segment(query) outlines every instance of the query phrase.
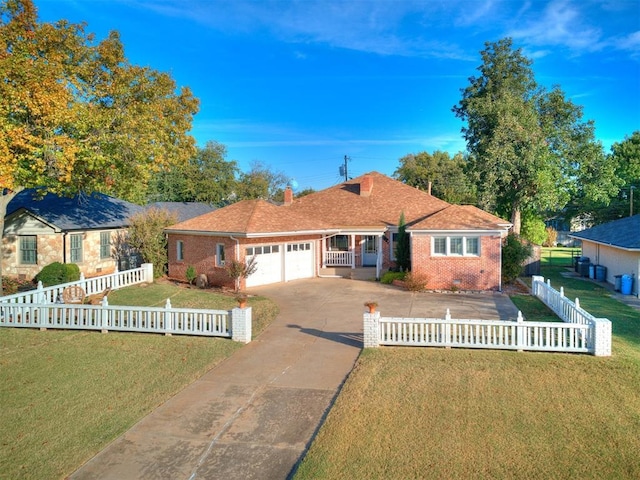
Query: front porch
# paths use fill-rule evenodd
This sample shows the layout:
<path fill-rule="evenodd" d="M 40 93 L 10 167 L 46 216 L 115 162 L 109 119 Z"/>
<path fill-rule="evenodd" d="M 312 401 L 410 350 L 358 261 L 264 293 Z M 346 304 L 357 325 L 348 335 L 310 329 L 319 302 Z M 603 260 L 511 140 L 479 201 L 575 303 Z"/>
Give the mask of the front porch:
<path fill-rule="evenodd" d="M 322 267 L 319 272 L 319 277 L 339 277 L 356 280 L 367 281 L 373 281 L 377 279 L 376 274 L 376 267 Z"/>
<path fill-rule="evenodd" d="M 322 238 L 321 246 L 322 250 L 320 276 L 340 276 L 352 279 L 357 274 L 349 270 L 363 269 L 365 277 L 380 279 L 385 257 L 383 248 L 385 237 L 383 232 L 362 231 L 364 232 L 351 232 L 347 234 L 337 234 Z M 335 275 L 330 269 L 340 269 Z"/>

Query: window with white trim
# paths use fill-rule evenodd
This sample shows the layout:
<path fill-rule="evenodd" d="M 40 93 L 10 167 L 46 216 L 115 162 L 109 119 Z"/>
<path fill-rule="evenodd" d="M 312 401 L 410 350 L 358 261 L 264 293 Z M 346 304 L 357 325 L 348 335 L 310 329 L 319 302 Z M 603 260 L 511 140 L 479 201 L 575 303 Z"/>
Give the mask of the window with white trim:
<path fill-rule="evenodd" d="M 216 247 L 216 266 L 220 267 L 224 267 L 225 265 L 225 253 L 224 244 L 217 244 Z"/>
<path fill-rule="evenodd" d="M 349 237 L 346 235 L 335 235 L 330 237 L 329 248 L 330 251 L 349 251 Z"/>
<path fill-rule="evenodd" d="M 184 259 L 184 243 L 181 239 L 176 242 L 176 257 L 177 261 L 183 261 Z"/>
<path fill-rule="evenodd" d="M 479 237 L 453 236 L 441 237 L 433 237 L 432 246 L 432 255 L 437 256 L 480 256 L 480 242 Z"/>

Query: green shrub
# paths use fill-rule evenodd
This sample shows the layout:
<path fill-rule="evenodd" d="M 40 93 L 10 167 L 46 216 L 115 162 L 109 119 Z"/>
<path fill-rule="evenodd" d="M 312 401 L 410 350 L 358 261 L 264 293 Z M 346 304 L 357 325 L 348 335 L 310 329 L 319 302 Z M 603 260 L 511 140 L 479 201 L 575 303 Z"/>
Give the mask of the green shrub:
<path fill-rule="evenodd" d="M 193 265 L 189 265 L 186 270 L 186 278 L 189 284 L 193 284 L 197 276 L 197 274 L 194 266 Z"/>
<path fill-rule="evenodd" d="M 34 277 L 36 282 L 41 281 L 44 287 L 76 281 L 80 279 L 80 271 L 78 265 L 74 264 L 63 264 L 59 262 L 54 262 L 42 268 L 42 270 Z"/>
<path fill-rule="evenodd" d="M 531 246 L 521 241 L 518 235 L 510 233 L 506 238 L 502 248 L 502 278 L 505 283 L 510 283 L 516 280 L 522 271 L 523 262 L 531 255 L 532 250 Z"/>
<path fill-rule="evenodd" d="M 384 284 L 392 284 L 394 280 L 402 280 L 406 277 L 406 272 L 400 272 L 386 271 L 382 276 L 380 282 Z"/>

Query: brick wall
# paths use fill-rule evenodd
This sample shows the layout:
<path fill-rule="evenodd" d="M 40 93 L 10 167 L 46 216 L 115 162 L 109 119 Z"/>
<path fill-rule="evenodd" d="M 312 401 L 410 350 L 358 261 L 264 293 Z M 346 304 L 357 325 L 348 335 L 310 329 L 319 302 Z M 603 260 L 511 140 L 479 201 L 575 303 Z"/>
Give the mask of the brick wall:
<path fill-rule="evenodd" d="M 499 235 L 491 236 L 481 236 L 480 257 L 466 256 L 462 257 L 450 256 L 432 256 L 431 251 L 432 236 L 415 234 L 412 237 L 412 273 L 427 276 L 427 289 L 448 290 L 452 289 L 469 290 L 499 290 L 501 274 L 501 239 Z"/>
<path fill-rule="evenodd" d="M 224 244 L 226 262 L 236 258 L 236 241 L 226 237 L 188 235 L 170 233 L 168 239 L 169 277 L 179 280 L 186 280 L 186 270 L 190 265 L 194 266 L 197 274 L 205 274 L 210 285 L 231 289 L 235 288 L 234 281 L 229 277 L 225 268 L 216 265 L 216 254 L 217 244 Z M 280 245 L 284 243 L 314 241 L 316 264 L 320 263 L 320 247 L 319 243 L 320 235 L 307 235 L 305 236 L 293 236 L 279 237 L 270 241 L 264 238 L 248 239 L 244 238 L 240 239 L 239 250 L 239 260 L 246 261 L 245 254 L 245 248 L 249 246 L 262 245 Z M 177 241 L 183 241 L 183 261 L 177 261 Z M 245 289 L 245 282 L 242 278 L 241 289 Z"/>

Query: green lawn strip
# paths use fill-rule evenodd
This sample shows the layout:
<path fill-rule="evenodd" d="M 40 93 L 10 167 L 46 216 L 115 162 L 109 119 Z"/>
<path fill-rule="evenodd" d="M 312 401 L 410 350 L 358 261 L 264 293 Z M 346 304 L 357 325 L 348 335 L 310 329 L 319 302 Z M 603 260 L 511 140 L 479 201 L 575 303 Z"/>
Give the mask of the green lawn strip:
<path fill-rule="evenodd" d="M 107 334 L 83 331 L 64 331 L 0 328 L 0 478 L 43 479 L 63 478 L 149 412 L 229 356 L 243 345 L 226 339 L 111 332 Z M 203 291 L 154 284 L 146 287 L 132 287 L 109 294 L 109 302 L 114 305 L 133 296 L 142 305 L 157 302 L 164 295 L 171 296 L 173 306 L 218 309 L 231 309 L 236 304 L 232 297 Z M 253 307 L 254 336 L 277 316 L 277 308 L 268 298 L 252 297 L 249 304 Z"/>
<path fill-rule="evenodd" d="M 298 470 L 295 479 L 388 479 L 448 478 L 590 479 L 613 478 L 635 479 L 640 477 L 640 436 L 633 433 L 640 431 L 640 399 L 637 387 L 640 381 L 640 361 L 638 357 L 604 358 L 580 355 L 529 353 L 452 349 L 388 347 L 364 350 L 329 415 Z"/>
<path fill-rule="evenodd" d="M 540 258 L 542 266 L 562 266 L 569 267 L 573 266 L 574 257 L 581 256 L 581 248 L 571 248 L 557 247 L 551 248 L 542 246 Z"/>
<path fill-rule="evenodd" d="M 612 358 L 582 355 L 430 348 L 381 348 L 364 350 L 296 474 L 296 479 L 476 478 L 557 479 L 640 478 L 640 436 L 636 434 L 640 429 L 640 312 L 612 299 L 609 291 L 588 280 L 562 277 L 565 268 L 545 268 L 542 272 L 556 290 L 562 285 L 568 298 L 579 297 L 581 305 L 596 316 L 610 318 L 614 332 Z M 546 306 L 532 296 L 516 295 L 513 300 L 528 321 L 559 321 Z"/>

